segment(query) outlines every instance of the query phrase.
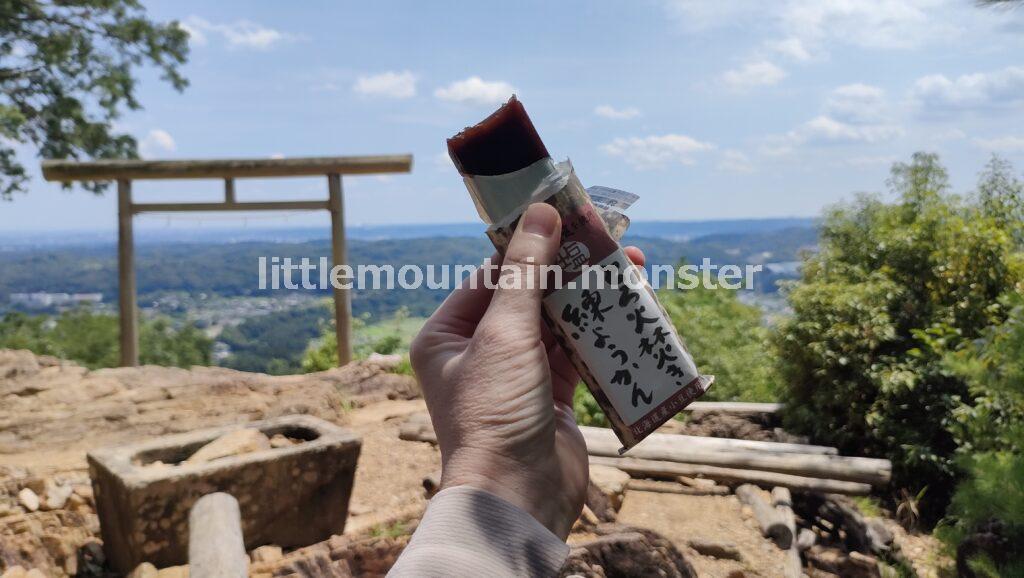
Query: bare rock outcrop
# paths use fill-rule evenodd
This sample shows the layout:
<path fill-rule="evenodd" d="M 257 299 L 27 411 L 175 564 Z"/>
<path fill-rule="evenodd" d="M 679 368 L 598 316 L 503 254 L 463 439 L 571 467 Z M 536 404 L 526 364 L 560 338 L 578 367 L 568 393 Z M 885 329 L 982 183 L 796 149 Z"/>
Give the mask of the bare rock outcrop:
<path fill-rule="evenodd" d="M 214 367 L 172 368 L 154 366 L 89 370 L 74 363 L 21 350 L 0 350 L 0 573 L 18 566 L 45 576 L 97 576 L 106 570 L 92 490 L 85 468 L 85 451 L 159 435 L 301 413 L 344 425 L 350 418 L 347 410 L 380 400 L 419 398 L 418 386 L 412 377 L 390 373 L 394 360 L 362 361 L 320 373 L 288 376 L 270 376 Z"/>
<path fill-rule="evenodd" d="M 88 370 L 74 363 L 21 350 L 0 350 L 0 455 L 52 449 L 75 450 L 132 439 L 299 413 L 343 423 L 345 409 L 384 399 L 415 399 L 420 393 L 414 378 L 388 372 L 388 362 L 360 361 L 344 367 L 306 375 L 272 376 L 215 367 L 195 367 L 188 369 L 153 366 Z"/>
<path fill-rule="evenodd" d="M 667 539 L 654 531 L 617 524 L 602 524 L 593 529 L 597 537 L 575 544 L 561 572 L 561 577 L 582 576 L 589 578 L 636 577 L 660 576 L 667 578 L 696 578 L 696 572 L 680 551 Z"/>

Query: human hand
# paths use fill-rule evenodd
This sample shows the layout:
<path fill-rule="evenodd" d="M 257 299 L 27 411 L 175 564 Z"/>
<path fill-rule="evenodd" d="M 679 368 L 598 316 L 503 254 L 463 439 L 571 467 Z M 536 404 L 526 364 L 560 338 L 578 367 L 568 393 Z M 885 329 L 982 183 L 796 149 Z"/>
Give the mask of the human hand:
<path fill-rule="evenodd" d="M 588 481 L 587 447 L 573 417 L 573 391 L 580 378 L 568 358 L 545 327 L 540 314 L 543 290 L 538 287 L 509 288 L 497 279 L 499 270 L 480 268 L 445 300 L 412 343 L 410 354 L 435 429 L 442 458 L 442 488 L 467 485 L 488 491 L 526 511 L 563 540 L 583 508 Z M 548 204 L 532 204 L 521 219 L 502 263 L 501 274 L 527 279 L 527 269 L 533 269 L 533 279 L 539 279 L 538 267 L 553 264 L 560 244 L 561 224 L 557 211 Z M 642 266 L 644 257 L 637 247 L 625 249 L 632 262 Z M 490 290 L 483 281 L 488 273 L 492 281 Z"/>

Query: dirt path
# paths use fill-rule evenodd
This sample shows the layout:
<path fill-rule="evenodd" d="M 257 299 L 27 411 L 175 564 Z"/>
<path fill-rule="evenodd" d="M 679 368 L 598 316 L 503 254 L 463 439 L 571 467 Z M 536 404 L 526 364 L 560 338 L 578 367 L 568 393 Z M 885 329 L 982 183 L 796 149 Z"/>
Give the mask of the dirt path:
<path fill-rule="evenodd" d="M 395 518 L 402 518 L 425 507 L 426 501 L 422 478 L 440 470 L 440 453 L 433 445 L 419 442 L 402 442 L 398 440 L 399 426 L 406 415 L 426 411 L 422 400 L 379 402 L 353 412 L 342 422 L 362 436 L 363 441 L 350 508 L 350 516 L 346 532 L 357 532 L 378 527 L 385 530 Z"/>
<path fill-rule="evenodd" d="M 724 578 L 737 576 L 739 570 L 745 576 L 772 578 L 782 575 L 783 553 L 773 544 L 762 537 L 756 525 L 735 496 L 696 496 L 629 490 L 625 495 L 617 521 L 623 524 L 648 528 L 662 534 L 684 553 L 702 578 Z M 689 541 L 694 539 L 734 545 L 741 555 L 741 561 L 702 556 L 689 546 Z"/>

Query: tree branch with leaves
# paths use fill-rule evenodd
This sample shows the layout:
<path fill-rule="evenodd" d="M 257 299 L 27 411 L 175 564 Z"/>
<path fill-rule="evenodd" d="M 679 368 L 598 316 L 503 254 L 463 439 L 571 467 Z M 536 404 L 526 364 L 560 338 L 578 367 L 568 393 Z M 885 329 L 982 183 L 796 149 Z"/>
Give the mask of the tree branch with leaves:
<path fill-rule="evenodd" d="M 176 21 L 161 23 L 149 19 L 143 6 L 137 0 L 0 0 L 0 197 L 9 201 L 16 192 L 25 192 L 28 176 L 15 148 L 20 144 L 35 148 L 41 158 L 137 158 L 137 142 L 131 135 L 118 133 L 112 124 L 124 111 L 142 108 L 135 96 L 138 68 L 151 65 L 159 69 L 163 79 L 179 92 L 188 85 L 180 70 L 188 55 L 188 34 Z M 105 190 L 107 183 L 83 183 L 86 190 L 99 194 Z"/>

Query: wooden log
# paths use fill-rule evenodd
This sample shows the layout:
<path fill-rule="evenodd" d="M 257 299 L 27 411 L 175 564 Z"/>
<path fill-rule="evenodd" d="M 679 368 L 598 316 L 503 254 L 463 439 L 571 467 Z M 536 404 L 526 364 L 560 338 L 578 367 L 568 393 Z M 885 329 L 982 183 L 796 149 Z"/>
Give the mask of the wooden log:
<path fill-rule="evenodd" d="M 796 490 L 818 491 L 841 494 L 863 495 L 868 493 L 862 484 L 887 484 L 891 470 L 891 463 L 887 460 L 833 456 L 829 455 L 759 452 L 744 450 L 729 451 L 711 450 L 699 447 L 706 440 L 721 440 L 725 438 L 705 438 L 667 434 L 652 434 L 649 445 L 647 440 L 630 450 L 630 459 L 718 467 L 717 475 L 724 476 L 730 473 L 722 470 L 755 470 L 763 474 L 771 472 L 790 475 L 797 478 L 817 478 L 830 481 L 824 484 L 808 484 L 803 480 L 759 476 L 755 478 L 743 475 L 731 479 L 704 475 L 718 481 L 749 482 L 781 486 Z M 617 458 L 620 444 L 611 431 L 604 428 L 582 427 L 589 455 Z M 436 443 L 436 436 L 427 414 L 416 414 L 401 425 L 399 439 Z M 695 475 L 715 471 L 704 468 L 683 468 L 665 470 L 668 475 Z M 859 482 L 853 485 L 834 485 L 839 481 Z"/>
<path fill-rule="evenodd" d="M 303 201 L 271 201 L 249 202 L 207 202 L 185 203 L 133 203 L 129 209 L 132 214 L 151 212 L 196 212 L 219 211 L 282 211 L 305 210 L 324 210 L 330 208 L 329 202 L 320 200 L 305 200 Z"/>
<path fill-rule="evenodd" d="M 835 447 L 804 444 L 748 440 L 674 434 L 654 433 L 645 438 L 642 444 L 630 450 L 630 456 L 642 447 L 645 453 L 658 453 L 669 450 L 664 448 L 688 447 L 703 451 L 760 452 L 774 454 L 804 454 L 837 455 L 839 451 Z M 586 426 L 579 427 L 588 443 L 593 440 L 595 444 L 614 444 L 617 439 L 611 429 Z M 647 457 L 635 455 L 634 457 Z"/>
<path fill-rule="evenodd" d="M 248 561 L 243 540 L 239 507 L 237 500 L 229 494 L 219 492 L 203 496 L 192 507 L 189 517 L 189 569 L 191 578 L 248 578 Z"/>
<path fill-rule="evenodd" d="M 645 457 L 633 454 L 641 447 L 647 448 L 645 452 L 658 453 L 663 448 L 683 445 L 705 451 L 762 452 L 772 454 L 802 454 L 835 455 L 839 452 L 833 447 L 803 444 L 772 442 L 723 438 L 654 433 L 644 440 L 641 445 L 630 451 L 630 455 L 637 457 Z M 436 436 L 427 414 L 418 413 L 409 417 L 401 427 L 399 437 L 404 440 L 436 443 Z M 596 446 L 618 443 L 614 434 L 610 429 L 585 426 L 579 427 L 588 443 L 592 440 Z"/>
<path fill-rule="evenodd" d="M 809 454 L 775 453 L 741 450 L 731 451 L 711 450 L 689 444 L 688 440 L 666 440 L 662 438 L 648 445 L 646 441 L 629 450 L 629 456 L 636 458 L 776 472 L 801 476 L 851 481 L 879 485 L 887 484 L 891 476 L 891 461 L 882 459 Z M 613 457 L 619 455 L 620 444 L 609 431 L 594 436 L 594 429 L 589 429 L 584 435 L 590 455 Z"/>
<path fill-rule="evenodd" d="M 696 488 L 687 486 L 678 482 L 674 482 L 640 479 L 634 479 L 627 482 L 626 489 L 634 491 L 644 491 L 658 493 L 666 493 L 701 496 L 712 495 L 727 495 L 730 493 L 729 489 L 723 486 L 714 486 L 706 488 Z"/>
<path fill-rule="evenodd" d="M 817 534 L 812 530 L 808 528 L 801 528 L 797 534 L 796 543 L 797 550 L 804 551 L 809 549 L 817 542 Z"/>
<path fill-rule="evenodd" d="M 868 495 L 871 490 L 871 485 L 860 483 L 818 478 L 812 478 L 755 470 L 746 470 L 694 464 L 689 464 L 633 458 L 615 458 L 596 456 L 590 456 L 590 463 L 618 468 L 635 477 L 656 477 L 673 478 L 680 475 L 703 477 L 727 484 L 742 483 L 750 483 L 768 487 L 783 486 L 797 492 L 814 492 L 853 495 Z"/>
<path fill-rule="evenodd" d="M 735 493 L 738 498 L 751 509 L 763 535 L 771 539 L 782 549 L 789 549 L 793 542 L 794 537 L 792 531 L 785 523 L 777 511 L 761 494 L 761 490 L 755 486 L 748 484 L 744 484 L 736 488 Z"/>
<path fill-rule="evenodd" d="M 402 173 L 411 171 L 412 155 L 369 155 L 365 156 L 320 157 L 301 157 L 278 159 L 261 158 L 253 159 L 214 159 L 153 161 L 149 160 L 103 160 L 84 162 L 60 160 L 48 160 L 41 162 L 44 179 L 48 181 L 98 181 L 124 179 L 183 179 L 314 176 L 332 174 Z"/>
<path fill-rule="evenodd" d="M 786 553 L 783 572 L 785 578 L 800 578 L 803 574 L 803 566 L 797 542 L 797 531 L 795 517 L 792 507 L 792 496 L 788 488 L 777 486 L 771 489 L 772 505 L 779 517 L 789 530 L 794 538 Z"/>
<path fill-rule="evenodd" d="M 789 489 L 781 486 L 777 486 L 771 489 L 772 504 L 783 521 L 787 526 L 792 534 L 796 537 L 796 527 L 795 516 L 792 507 L 792 497 Z"/>
<path fill-rule="evenodd" d="M 725 402 L 706 402 L 699 401 L 690 403 L 683 411 L 694 412 L 710 412 L 727 413 L 739 415 L 775 414 L 782 410 L 784 404 L 778 403 Z"/>
<path fill-rule="evenodd" d="M 800 578 L 804 577 L 803 564 L 799 551 L 794 543 L 787 551 L 784 559 L 783 574 L 784 578 Z"/>

